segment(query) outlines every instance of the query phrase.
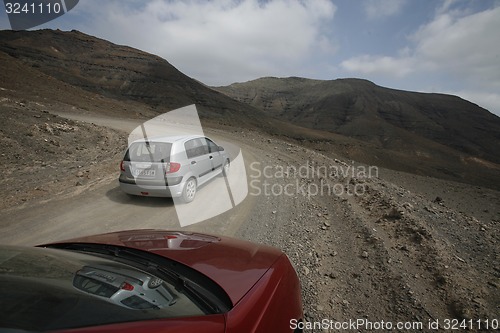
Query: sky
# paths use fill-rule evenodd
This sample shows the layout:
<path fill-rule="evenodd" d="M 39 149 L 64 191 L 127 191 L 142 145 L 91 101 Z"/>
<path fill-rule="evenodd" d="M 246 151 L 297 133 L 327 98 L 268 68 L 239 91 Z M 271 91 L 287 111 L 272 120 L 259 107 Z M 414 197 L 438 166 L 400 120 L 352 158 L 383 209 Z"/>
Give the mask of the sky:
<path fill-rule="evenodd" d="M 228 0 L 80 0 L 77 6 L 64 15 L 33 30 L 44 28 L 80 31 L 118 44 L 131 46 L 162 57 L 185 74 L 210 86 L 218 86 L 247 81 L 267 76 L 284 77 L 296 76 L 324 80 L 353 77 L 367 79 L 381 86 L 404 90 L 453 94 L 477 104 L 500 117 L 500 0 Z M 5 11 L 0 11 L 0 29 L 11 29 Z"/>

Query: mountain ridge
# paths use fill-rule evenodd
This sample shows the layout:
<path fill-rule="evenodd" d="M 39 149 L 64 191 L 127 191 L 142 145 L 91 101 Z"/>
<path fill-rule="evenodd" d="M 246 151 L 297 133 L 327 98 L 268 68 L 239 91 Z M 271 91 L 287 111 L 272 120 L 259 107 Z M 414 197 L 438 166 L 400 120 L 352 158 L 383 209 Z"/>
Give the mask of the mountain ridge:
<path fill-rule="evenodd" d="M 385 146 L 391 145 L 391 141 L 414 137 L 408 133 L 440 143 L 448 147 L 500 164 L 500 157 L 496 152 L 500 150 L 500 118 L 477 105 L 453 95 L 413 92 L 382 87 L 364 79 L 315 80 L 295 77 L 279 78 L 268 77 L 222 87 L 213 88 L 237 100 L 262 109 L 280 119 L 309 128 L 329 131 Z M 392 131 L 398 135 L 391 135 Z"/>

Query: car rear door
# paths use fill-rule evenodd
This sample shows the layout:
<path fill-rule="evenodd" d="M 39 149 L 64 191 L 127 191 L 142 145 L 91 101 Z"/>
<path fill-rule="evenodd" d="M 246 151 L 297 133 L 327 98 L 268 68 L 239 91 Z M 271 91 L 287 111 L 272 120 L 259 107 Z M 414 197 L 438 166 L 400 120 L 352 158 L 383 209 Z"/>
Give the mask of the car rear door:
<path fill-rule="evenodd" d="M 219 150 L 219 149 L 218 145 L 208 138 L 205 138 L 207 143 L 209 154 L 209 159 L 211 160 L 212 164 L 212 169 L 213 173 L 217 173 L 218 171 L 222 169 L 223 163 L 224 163 L 223 156 Z"/>
<path fill-rule="evenodd" d="M 190 140 L 185 143 L 186 155 L 187 155 L 190 167 L 193 173 L 197 179 L 198 185 L 200 185 L 207 181 L 210 178 L 212 170 L 212 162 L 208 151 L 208 147 L 205 139 L 200 137 L 201 138 L 195 138 Z"/>

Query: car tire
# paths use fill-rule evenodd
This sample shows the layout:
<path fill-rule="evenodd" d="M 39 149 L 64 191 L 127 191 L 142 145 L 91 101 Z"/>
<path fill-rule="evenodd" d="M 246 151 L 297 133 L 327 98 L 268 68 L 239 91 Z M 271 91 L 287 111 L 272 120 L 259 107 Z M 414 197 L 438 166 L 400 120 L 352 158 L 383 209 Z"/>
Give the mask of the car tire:
<path fill-rule="evenodd" d="M 228 176 L 230 167 L 230 161 L 228 160 L 227 159 L 223 165 L 222 170 L 222 176 L 224 176 L 224 177 Z"/>
<path fill-rule="evenodd" d="M 184 202 L 188 203 L 193 201 L 195 197 L 197 189 L 197 185 L 196 180 L 193 176 L 187 180 L 183 190 L 182 197 Z"/>

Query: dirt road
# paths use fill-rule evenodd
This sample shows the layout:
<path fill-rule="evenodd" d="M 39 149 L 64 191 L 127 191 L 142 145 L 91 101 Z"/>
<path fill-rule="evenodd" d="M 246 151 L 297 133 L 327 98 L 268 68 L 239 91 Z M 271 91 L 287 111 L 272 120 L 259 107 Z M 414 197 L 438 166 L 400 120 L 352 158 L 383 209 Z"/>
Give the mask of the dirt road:
<path fill-rule="evenodd" d="M 119 188 L 117 179 L 119 161 L 116 165 L 117 171 L 111 174 L 103 174 L 99 182 L 86 189 L 80 189 L 68 195 L 57 197 L 42 204 L 36 204 L 20 209 L 15 209 L 4 215 L 2 223 L 2 232 L 0 236 L 0 243 L 13 245 L 22 244 L 32 245 L 85 235 L 128 229 L 147 228 L 181 229 L 173 199 L 165 198 L 133 197 L 125 194 Z M 233 236 L 252 208 L 255 200 L 249 198 L 233 209 L 230 214 L 215 217 L 206 222 L 191 226 L 193 230 Z M 139 120 L 126 119 L 116 119 L 92 115 L 61 114 L 63 117 L 107 127 L 124 133 L 128 133 L 141 124 Z M 209 210 L 211 201 L 206 196 L 214 192 L 213 187 L 217 186 L 217 182 L 213 181 L 201 188 L 196 199 L 196 210 Z M 231 158 L 235 158 L 241 150 L 238 146 L 216 135 L 212 137 L 227 150 Z M 255 155 L 246 150 L 244 162 L 248 164 L 254 162 Z"/>

